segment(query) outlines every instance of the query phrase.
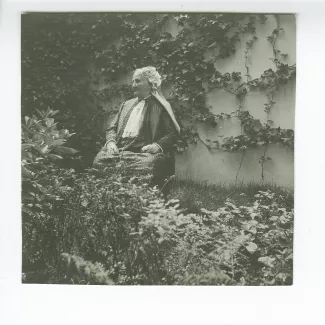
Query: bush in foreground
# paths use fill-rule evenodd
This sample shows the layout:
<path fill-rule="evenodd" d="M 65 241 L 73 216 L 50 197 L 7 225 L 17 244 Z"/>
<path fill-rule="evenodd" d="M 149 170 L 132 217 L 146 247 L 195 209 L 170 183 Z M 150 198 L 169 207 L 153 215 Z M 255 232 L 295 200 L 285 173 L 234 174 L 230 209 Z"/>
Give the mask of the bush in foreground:
<path fill-rule="evenodd" d="M 36 215 L 31 212 L 25 212 L 23 218 L 23 262 L 24 282 L 108 284 L 150 284 L 163 285 L 167 284 L 196 285 L 288 285 L 292 283 L 293 209 L 288 209 L 286 198 L 270 191 L 260 191 L 255 194 L 254 202 L 249 205 L 238 205 L 229 198 L 217 209 L 211 211 L 202 207 L 196 213 L 189 213 L 185 207 L 181 207 L 177 198 L 165 201 L 157 189 L 151 188 L 141 179 L 136 177 L 130 179 L 119 176 L 104 177 L 90 172 L 78 176 L 73 172 L 54 168 L 52 172 L 46 171 L 47 184 L 53 184 L 53 193 L 59 200 L 50 200 L 50 208 Z"/>

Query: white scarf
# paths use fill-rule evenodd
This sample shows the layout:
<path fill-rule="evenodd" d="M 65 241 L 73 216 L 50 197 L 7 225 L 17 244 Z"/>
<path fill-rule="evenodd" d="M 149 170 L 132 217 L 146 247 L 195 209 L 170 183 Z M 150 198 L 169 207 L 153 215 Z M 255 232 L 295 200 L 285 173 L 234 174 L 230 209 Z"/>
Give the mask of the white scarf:
<path fill-rule="evenodd" d="M 142 124 L 144 116 L 143 113 L 144 108 L 146 101 L 143 99 L 133 108 L 126 125 L 124 131 L 122 135 L 123 139 L 127 137 L 132 138 L 136 137 L 139 133 L 140 128 Z"/>
<path fill-rule="evenodd" d="M 144 100 L 150 96 L 148 96 L 139 102 L 133 109 L 130 115 L 122 136 L 123 138 L 128 137 L 136 137 L 139 133 L 140 128 L 142 125 L 144 118 L 143 112 L 146 101 Z M 175 127 L 178 133 L 180 133 L 180 127 L 176 120 L 175 116 L 172 109 L 170 105 L 160 91 L 155 90 L 150 93 L 164 106 L 172 120 Z"/>

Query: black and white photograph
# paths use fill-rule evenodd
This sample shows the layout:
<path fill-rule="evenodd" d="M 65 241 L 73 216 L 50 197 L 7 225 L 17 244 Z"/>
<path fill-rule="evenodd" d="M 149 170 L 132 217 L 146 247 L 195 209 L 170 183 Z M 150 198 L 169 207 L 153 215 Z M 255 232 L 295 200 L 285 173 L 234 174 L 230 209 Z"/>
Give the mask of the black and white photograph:
<path fill-rule="evenodd" d="M 21 280 L 23 284 L 204 286 L 289 286 L 293 285 L 294 191 L 294 154 L 296 83 L 296 15 L 291 13 L 159 12 L 22 12 L 21 17 L 21 145 L 22 261 Z"/>

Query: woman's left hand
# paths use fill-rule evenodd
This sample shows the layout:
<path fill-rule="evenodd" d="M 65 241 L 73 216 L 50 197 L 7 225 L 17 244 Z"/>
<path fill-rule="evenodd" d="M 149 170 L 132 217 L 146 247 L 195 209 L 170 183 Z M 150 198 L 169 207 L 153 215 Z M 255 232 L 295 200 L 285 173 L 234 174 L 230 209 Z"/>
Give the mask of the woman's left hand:
<path fill-rule="evenodd" d="M 144 152 L 154 154 L 160 152 L 161 150 L 160 148 L 157 144 L 153 143 L 154 144 L 147 145 L 143 147 L 142 147 L 141 151 Z"/>

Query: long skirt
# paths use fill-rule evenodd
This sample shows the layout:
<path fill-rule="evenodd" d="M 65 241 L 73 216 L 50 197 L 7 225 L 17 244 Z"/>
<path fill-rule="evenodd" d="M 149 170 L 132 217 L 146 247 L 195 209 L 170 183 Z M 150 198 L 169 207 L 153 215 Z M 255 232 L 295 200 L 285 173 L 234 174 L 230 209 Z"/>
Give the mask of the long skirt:
<path fill-rule="evenodd" d="M 115 173 L 119 173 L 128 176 L 141 176 L 149 180 L 150 184 L 154 185 L 158 185 L 159 189 L 163 187 L 171 176 L 175 174 L 175 159 L 173 153 L 159 153 L 155 154 L 145 153 L 140 153 L 129 151 L 125 151 L 115 154 L 108 153 L 108 152 L 104 146 L 96 156 L 93 163 L 93 168 L 94 168 L 107 175 Z"/>

